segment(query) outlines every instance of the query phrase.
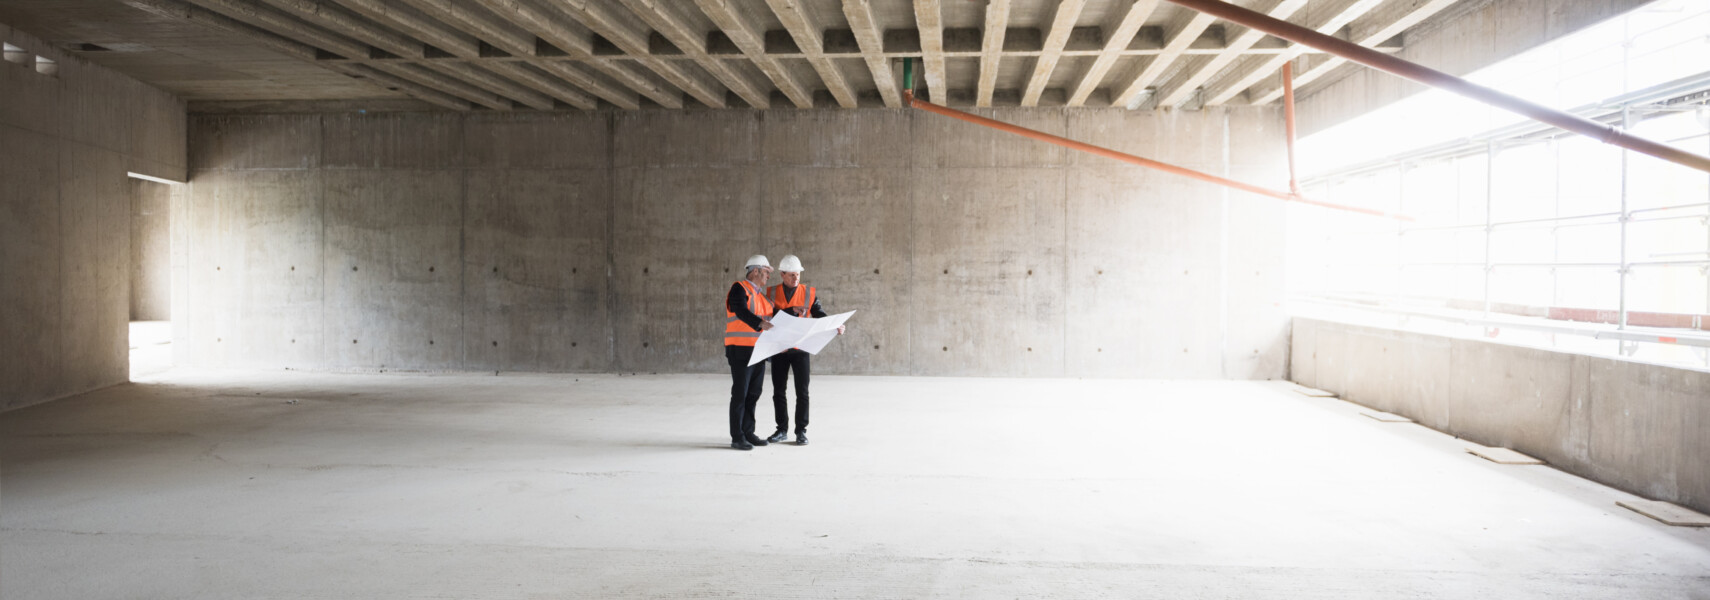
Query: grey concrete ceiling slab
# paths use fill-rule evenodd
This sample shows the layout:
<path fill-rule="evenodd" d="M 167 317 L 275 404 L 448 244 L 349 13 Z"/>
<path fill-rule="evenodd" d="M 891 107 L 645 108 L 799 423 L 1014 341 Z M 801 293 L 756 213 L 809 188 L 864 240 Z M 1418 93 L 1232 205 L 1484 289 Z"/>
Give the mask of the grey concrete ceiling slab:
<path fill-rule="evenodd" d="M 89 59 L 192 101 L 267 97 L 275 99 L 310 99 L 404 97 L 401 93 L 358 82 L 316 65 L 292 59 L 260 46 L 250 39 L 180 19 L 153 14 L 110 0 L 0 0 L 0 22 L 30 33 Z"/>
<path fill-rule="evenodd" d="M 1142 107 L 1274 103 L 1282 64 L 1294 60 L 1302 90 L 1345 63 L 1269 36 L 1246 35 L 1247 29 L 1155 0 L 0 0 L 0 21 L 194 102 L 407 100 L 454 110 L 528 110 L 710 106 L 764 108 L 898 106 L 902 58 L 922 58 L 920 94 L 951 105 L 1069 105 Z M 1236 4 L 1374 47 L 1396 50 L 1405 33 L 1467 0 L 1235 0 Z"/>

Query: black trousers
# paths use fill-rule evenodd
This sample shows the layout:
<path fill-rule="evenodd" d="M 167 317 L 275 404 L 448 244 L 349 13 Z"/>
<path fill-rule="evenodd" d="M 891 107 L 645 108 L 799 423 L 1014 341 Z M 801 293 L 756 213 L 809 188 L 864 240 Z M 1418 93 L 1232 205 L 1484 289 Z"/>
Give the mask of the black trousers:
<path fill-rule="evenodd" d="M 789 419 L 785 391 L 791 372 L 795 374 L 796 408 L 796 433 L 804 433 L 809 423 L 809 410 L 810 354 L 800 350 L 789 350 L 772 357 L 773 404 L 776 426 L 779 431 L 788 431 Z"/>
<path fill-rule="evenodd" d="M 726 357 L 731 370 L 732 382 L 729 410 L 729 425 L 732 441 L 744 440 L 746 436 L 753 434 L 756 426 L 754 412 L 763 390 L 766 362 L 762 361 L 752 366 L 747 365 L 753 353 L 753 348 L 745 346 L 725 346 Z"/>

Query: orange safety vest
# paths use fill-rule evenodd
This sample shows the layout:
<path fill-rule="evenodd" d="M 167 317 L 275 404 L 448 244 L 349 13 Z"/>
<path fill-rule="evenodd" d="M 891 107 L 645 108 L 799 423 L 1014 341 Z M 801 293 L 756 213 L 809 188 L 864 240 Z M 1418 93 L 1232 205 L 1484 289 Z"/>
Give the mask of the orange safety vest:
<path fill-rule="evenodd" d="M 768 293 L 769 298 L 775 305 L 777 312 L 786 312 L 788 308 L 803 307 L 811 308 L 816 301 L 816 289 L 809 286 L 797 286 L 793 297 L 786 296 L 784 286 L 780 284 L 769 288 Z"/>
<path fill-rule="evenodd" d="M 761 332 L 750 327 L 740 319 L 726 306 L 725 310 L 727 318 L 724 341 L 725 346 L 741 346 L 754 347 Z M 742 285 L 748 295 L 747 306 L 750 311 L 763 318 L 772 316 L 776 310 L 773 304 L 754 284 L 746 280 L 741 280 L 736 283 Z"/>

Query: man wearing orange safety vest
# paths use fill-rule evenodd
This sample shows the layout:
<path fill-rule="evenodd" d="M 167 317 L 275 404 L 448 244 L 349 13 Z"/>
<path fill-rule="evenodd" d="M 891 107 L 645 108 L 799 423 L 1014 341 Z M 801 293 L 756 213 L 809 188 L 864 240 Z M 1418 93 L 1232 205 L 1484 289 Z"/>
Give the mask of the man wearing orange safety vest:
<path fill-rule="evenodd" d="M 727 294 L 725 331 L 724 336 L 725 352 L 732 376 L 732 383 L 729 410 L 729 430 L 732 441 L 732 448 L 745 451 L 769 443 L 754 434 L 755 424 L 754 410 L 762 391 L 766 363 L 762 361 L 752 366 L 748 365 L 760 332 L 773 327 L 769 320 L 776 310 L 763 291 L 773 269 L 764 255 L 754 255 L 747 260 L 745 278 L 734 283 Z"/>
<path fill-rule="evenodd" d="M 785 392 L 792 370 L 796 379 L 796 425 L 794 430 L 797 445 L 806 445 L 808 441 L 805 432 L 809 422 L 809 398 L 810 354 L 798 349 L 792 349 L 772 357 L 772 380 L 774 385 L 773 404 L 777 431 L 765 440 L 774 444 L 785 440 L 789 424 L 788 404 Z M 822 318 L 827 315 L 818 302 L 817 289 L 799 284 L 803 269 L 798 257 L 787 254 L 780 262 L 779 269 L 783 283 L 768 289 L 767 296 L 778 312 L 785 312 L 803 318 Z M 839 327 L 838 333 L 843 334 L 843 327 Z"/>

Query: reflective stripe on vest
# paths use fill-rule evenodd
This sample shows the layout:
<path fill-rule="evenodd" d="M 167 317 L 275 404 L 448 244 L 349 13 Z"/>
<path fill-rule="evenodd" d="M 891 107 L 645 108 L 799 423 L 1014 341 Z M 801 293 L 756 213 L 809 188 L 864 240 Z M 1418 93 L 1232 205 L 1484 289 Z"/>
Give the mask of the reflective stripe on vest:
<path fill-rule="evenodd" d="M 725 327 L 724 346 L 754 346 L 759 335 L 759 331 L 750 327 L 740 319 L 726 306 L 727 323 Z M 775 311 L 773 304 L 755 285 L 746 280 L 736 282 L 742 286 L 747 296 L 747 308 L 761 318 L 770 317 Z"/>

